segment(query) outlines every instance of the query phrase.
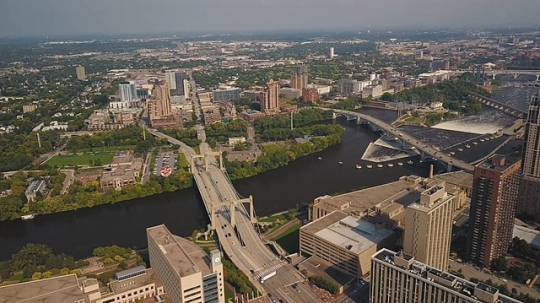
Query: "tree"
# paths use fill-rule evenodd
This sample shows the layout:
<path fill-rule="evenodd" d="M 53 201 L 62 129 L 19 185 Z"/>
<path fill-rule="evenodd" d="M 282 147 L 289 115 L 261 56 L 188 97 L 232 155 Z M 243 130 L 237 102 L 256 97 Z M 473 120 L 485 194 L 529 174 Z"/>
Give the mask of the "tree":
<path fill-rule="evenodd" d="M 493 270 L 498 271 L 502 271 L 504 272 L 508 270 L 508 263 L 507 259 L 503 256 L 500 256 L 500 257 L 492 261 L 492 265 L 491 266 Z"/>
<path fill-rule="evenodd" d="M 38 280 L 42 278 L 42 273 L 40 272 L 36 272 L 32 275 L 31 280 Z"/>

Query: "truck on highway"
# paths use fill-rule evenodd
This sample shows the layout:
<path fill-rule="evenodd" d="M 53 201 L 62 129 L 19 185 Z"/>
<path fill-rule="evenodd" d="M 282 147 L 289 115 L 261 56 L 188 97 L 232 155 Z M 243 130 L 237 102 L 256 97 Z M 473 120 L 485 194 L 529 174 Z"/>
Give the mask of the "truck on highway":
<path fill-rule="evenodd" d="M 273 272 L 270 272 L 266 274 L 261 276 L 260 279 L 260 283 L 262 284 L 267 280 L 276 275 L 276 271 L 271 271 Z"/>

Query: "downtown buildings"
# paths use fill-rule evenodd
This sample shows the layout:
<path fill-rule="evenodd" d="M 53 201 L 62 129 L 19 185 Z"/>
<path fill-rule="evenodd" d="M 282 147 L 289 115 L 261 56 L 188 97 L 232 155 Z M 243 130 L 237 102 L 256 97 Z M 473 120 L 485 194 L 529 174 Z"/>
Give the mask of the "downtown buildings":
<path fill-rule="evenodd" d="M 261 111 L 268 115 L 275 114 L 279 113 L 279 93 L 280 91 L 279 86 L 279 82 L 270 80 L 265 88 L 261 94 Z"/>
<path fill-rule="evenodd" d="M 300 91 L 308 85 L 308 66 L 303 64 L 299 65 L 297 65 L 292 67 L 291 72 L 291 88 L 300 90 Z"/>
<path fill-rule="evenodd" d="M 381 249 L 372 257 L 371 280 L 371 303 L 421 303 L 432 302 L 473 303 L 519 303 L 520 301 L 501 294 L 498 289 L 483 283 L 474 283 L 418 261 L 413 256 L 400 252 L 396 252 L 386 249 Z"/>
<path fill-rule="evenodd" d="M 190 88 L 189 77 L 186 73 L 178 71 L 167 71 L 165 74 L 165 79 L 168 86 L 170 90 L 170 96 L 184 96 L 189 97 L 190 92 Z"/>
<path fill-rule="evenodd" d="M 146 103 L 148 118 L 152 126 L 156 128 L 158 127 L 162 127 L 166 128 L 182 126 L 182 119 L 180 115 L 173 114 L 172 110 L 170 93 L 168 85 L 156 85 L 154 89 L 154 93 L 152 99 L 148 99 Z"/>
<path fill-rule="evenodd" d="M 467 255 L 472 262 L 490 267 L 492 261 L 504 255 L 510 247 L 513 235 L 514 221 L 517 204 L 520 175 L 521 160 L 500 155 L 495 155 L 474 167 L 473 192 L 471 201 L 467 242 Z"/>
<path fill-rule="evenodd" d="M 519 191 L 519 195 L 517 213 L 526 217 L 538 217 L 540 214 L 540 130 L 540 92 L 532 96 L 527 117 L 526 134 L 523 151 L 522 178 Z"/>

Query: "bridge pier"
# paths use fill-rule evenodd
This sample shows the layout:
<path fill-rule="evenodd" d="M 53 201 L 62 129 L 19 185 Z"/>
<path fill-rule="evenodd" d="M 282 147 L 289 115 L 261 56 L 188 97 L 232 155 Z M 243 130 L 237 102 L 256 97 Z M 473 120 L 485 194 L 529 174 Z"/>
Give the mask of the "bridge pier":
<path fill-rule="evenodd" d="M 209 169 L 210 162 L 209 158 L 212 156 L 219 156 L 219 162 L 221 171 L 222 170 L 224 170 L 223 161 L 223 157 L 221 152 L 206 152 L 204 159 L 205 158 L 206 171 L 210 170 Z"/>

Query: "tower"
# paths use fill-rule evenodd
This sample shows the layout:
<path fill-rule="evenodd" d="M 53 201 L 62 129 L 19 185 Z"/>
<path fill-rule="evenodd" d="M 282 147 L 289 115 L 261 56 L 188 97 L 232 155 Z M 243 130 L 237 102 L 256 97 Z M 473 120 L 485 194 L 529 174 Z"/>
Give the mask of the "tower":
<path fill-rule="evenodd" d="M 494 155 L 487 160 L 475 166 L 473 180 L 473 190 L 470 209 L 467 243 L 467 256 L 474 262 L 489 268 L 492 261 L 506 253 L 512 241 L 513 231 L 519 185 L 521 160 L 500 155 Z"/>
<path fill-rule="evenodd" d="M 82 66 L 77 66 L 76 69 L 76 73 L 77 79 L 82 81 L 86 80 L 85 68 Z"/>
<path fill-rule="evenodd" d="M 136 100 L 137 98 L 137 94 L 135 86 L 135 84 L 131 82 L 123 82 L 119 84 L 119 88 L 121 101 L 127 102 Z"/>
<path fill-rule="evenodd" d="M 299 65 L 293 66 L 291 72 L 291 86 L 292 88 L 301 90 L 308 85 L 308 66 L 303 64 Z"/>
<path fill-rule="evenodd" d="M 540 92 L 533 95 L 530 102 L 526 124 L 525 142 L 523 148 L 523 157 L 522 168 L 523 176 L 520 185 L 517 213 L 522 215 L 535 216 L 540 215 L 540 199 L 538 199 L 538 194 L 540 190 L 540 103 Z"/>
<path fill-rule="evenodd" d="M 334 47 L 330 47 L 329 58 L 332 59 L 333 59 L 335 54 L 334 53 Z"/>
<path fill-rule="evenodd" d="M 447 270 L 450 251 L 453 214 L 453 206 L 454 196 L 446 192 L 445 183 L 443 182 L 429 187 L 421 193 L 420 202 L 411 204 L 405 211 L 405 231 L 403 243 L 405 253 L 414 256 L 419 261 L 441 270 Z"/>
<path fill-rule="evenodd" d="M 262 94 L 261 107 L 261 111 L 267 114 L 275 114 L 279 112 L 279 82 L 270 80 L 267 85 L 267 86 Z"/>

